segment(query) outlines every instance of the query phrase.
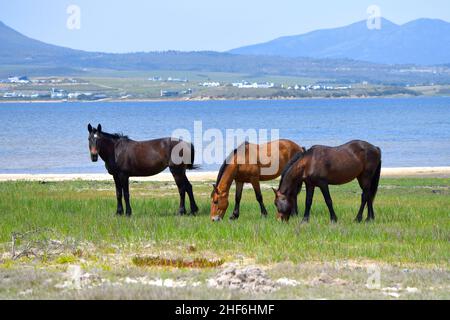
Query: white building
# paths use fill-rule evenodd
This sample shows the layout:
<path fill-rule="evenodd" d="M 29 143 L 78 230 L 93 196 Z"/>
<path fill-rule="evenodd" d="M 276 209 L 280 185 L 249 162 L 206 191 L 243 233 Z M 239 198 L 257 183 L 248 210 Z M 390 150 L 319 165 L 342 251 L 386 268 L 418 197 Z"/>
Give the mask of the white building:
<path fill-rule="evenodd" d="M 264 88 L 262 89 L 272 88 L 275 86 L 274 83 L 264 82 L 266 83 L 259 83 L 255 82 L 251 83 L 246 81 L 240 81 L 242 82 L 232 83 L 232 86 L 239 88 Z"/>
<path fill-rule="evenodd" d="M 200 83 L 199 85 L 205 87 L 219 87 L 220 85 L 220 83 L 218 82 L 202 82 L 204 83 Z"/>

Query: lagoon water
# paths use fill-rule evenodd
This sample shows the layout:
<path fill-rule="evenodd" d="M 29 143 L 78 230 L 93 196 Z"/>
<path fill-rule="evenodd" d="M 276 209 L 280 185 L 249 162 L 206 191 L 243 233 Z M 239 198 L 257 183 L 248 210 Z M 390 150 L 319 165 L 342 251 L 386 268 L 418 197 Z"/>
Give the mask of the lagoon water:
<path fill-rule="evenodd" d="M 105 171 L 102 161 L 92 163 L 89 156 L 86 126 L 89 122 L 93 124 L 101 123 L 106 132 L 122 132 L 137 140 L 142 140 L 170 136 L 175 129 L 184 128 L 193 134 L 195 121 L 202 121 L 203 132 L 211 128 L 219 128 L 225 136 L 225 129 L 279 129 L 280 137 L 291 139 L 306 147 L 316 144 L 338 145 L 353 139 L 364 139 L 382 148 L 384 167 L 441 166 L 450 166 L 450 97 L 423 98 L 282 100 L 146 102 L 31 103 L 0 103 L 0 173 L 100 173 Z M 201 170 L 218 170 L 219 164 L 202 164 Z"/>

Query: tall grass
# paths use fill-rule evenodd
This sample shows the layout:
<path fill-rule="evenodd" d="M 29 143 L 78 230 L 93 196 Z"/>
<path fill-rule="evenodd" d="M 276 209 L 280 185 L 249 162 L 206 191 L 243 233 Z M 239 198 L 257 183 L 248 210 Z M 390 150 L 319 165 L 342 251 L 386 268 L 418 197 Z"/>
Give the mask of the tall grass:
<path fill-rule="evenodd" d="M 300 224 L 301 219 L 295 218 L 288 224 L 277 222 L 274 214 L 273 193 L 266 184 L 263 193 L 269 216 L 266 220 L 260 217 L 259 208 L 252 190 L 245 189 L 241 206 L 241 218 L 237 221 L 209 222 L 209 203 L 210 185 L 206 183 L 194 183 L 194 191 L 201 211 L 196 217 L 175 215 L 178 207 L 178 193 L 173 183 L 132 183 L 131 188 L 133 214 L 131 218 L 114 216 L 116 202 L 113 182 L 54 182 L 50 183 L 26 182 L 0 182 L 0 242 L 8 242 L 13 231 L 21 232 L 37 228 L 52 228 L 62 236 L 104 245 L 113 244 L 143 244 L 151 242 L 167 250 L 183 244 L 194 244 L 199 251 L 211 252 L 224 259 L 233 259 L 240 255 L 253 258 L 262 263 L 285 261 L 326 261 L 348 259 L 365 259 L 397 263 L 415 263 L 448 266 L 450 254 L 450 179 L 382 179 L 375 203 L 376 222 L 358 224 L 353 222 L 360 203 L 360 189 L 356 183 L 330 188 L 339 222 L 335 225 L 330 224 L 328 211 L 319 190 L 316 192 L 309 225 Z M 300 213 L 304 207 L 304 192 L 299 197 Z M 232 209 L 234 194 L 232 193 L 227 217 Z"/>

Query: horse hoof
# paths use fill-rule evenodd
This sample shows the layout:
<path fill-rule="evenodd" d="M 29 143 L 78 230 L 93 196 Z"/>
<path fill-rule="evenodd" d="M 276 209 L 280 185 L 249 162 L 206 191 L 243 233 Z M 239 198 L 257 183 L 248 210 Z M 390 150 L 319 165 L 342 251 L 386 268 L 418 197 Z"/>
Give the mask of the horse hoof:
<path fill-rule="evenodd" d="M 237 220 L 239 217 L 239 215 L 233 215 L 235 214 L 231 215 L 229 219 L 232 220 Z"/>
<path fill-rule="evenodd" d="M 308 224 L 309 223 L 309 219 L 307 219 L 303 218 L 301 222 L 301 224 Z"/>
<path fill-rule="evenodd" d="M 337 224 L 337 218 L 333 219 L 331 221 L 332 224 Z"/>
<path fill-rule="evenodd" d="M 365 221 L 365 223 L 370 223 L 374 221 L 375 220 L 371 218 L 367 218 Z"/>
<path fill-rule="evenodd" d="M 199 210 L 199 208 L 197 207 L 193 207 L 195 208 L 191 208 L 191 215 L 195 215 Z"/>
<path fill-rule="evenodd" d="M 178 212 L 178 215 L 181 216 L 182 216 L 186 214 L 186 210 L 184 208 L 180 208 Z"/>
<path fill-rule="evenodd" d="M 123 211 L 121 212 L 117 211 L 116 214 L 118 216 L 122 216 L 123 215 Z"/>
<path fill-rule="evenodd" d="M 358 217 L 356 218 L 355 218 L 354 222 L 359 223 L 363 222 L 362 221 L 362 217 Z"/>

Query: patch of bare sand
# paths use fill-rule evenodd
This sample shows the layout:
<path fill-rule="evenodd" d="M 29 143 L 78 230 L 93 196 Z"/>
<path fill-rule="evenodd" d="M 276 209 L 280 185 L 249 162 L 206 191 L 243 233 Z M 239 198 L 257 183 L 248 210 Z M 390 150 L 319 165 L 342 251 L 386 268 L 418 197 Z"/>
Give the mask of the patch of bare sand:
<path fill-rule="evenodd" d="M 0 174 L 0 181 L 72 181 L 76 180 L 89 181 L 109 181 L 112 179 L 110 175 L 106 173 L 102 174 Z M 450 178 L 450 167 L 406 167 L 402 168 L 382 168 L 381 175 L 386 178 L 417 177 L 440 178 Z M 217 176 L 217 172 L 213 171 L 202 172 L 188 171 L 187 175 L 190 181 L 200 182 L 207 181 L 214 181 Z M 157 175 L 149 177 L 134 177 L 130 179 L 133 181 L 152 181 L 159 182 L 174 181 L 170 172 L 164 172 Z"/>

